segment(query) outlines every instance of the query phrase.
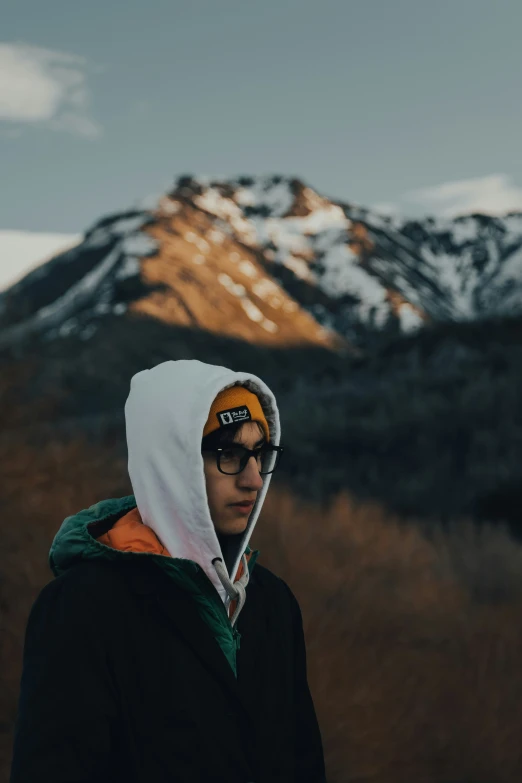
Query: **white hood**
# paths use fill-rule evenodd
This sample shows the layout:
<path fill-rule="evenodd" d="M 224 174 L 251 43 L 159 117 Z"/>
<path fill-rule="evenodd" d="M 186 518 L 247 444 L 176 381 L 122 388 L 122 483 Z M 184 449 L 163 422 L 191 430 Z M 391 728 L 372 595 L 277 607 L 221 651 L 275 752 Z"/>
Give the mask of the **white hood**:
<path fill-rule="evenodd" d="M 141 518 L 156 534 L 172 557 L 191 560 L 199 564 L 214 585 L 224 603 L 228 603 L 227 593 L 212 563 L 216 557 L 224 559 L 210 515 L 206 491 L 201 443 L 203 432 L 212 403 L 220 391 L 234 385 L 244 385 L 257 394 L 269 425 L 271 442 L 278 446 L 280 438 L 279 416 L 275 397 L 263 381 L 253 375 L 235 372 L 223 367 L 206 364 L 196 360 L 166 361 L 132 377 L 130 393 L 125 408 L 129 474 Z M 240 540 L 228 577 L 234 580 L 242 555 L 251 537 L 271 479 L 271 474 L 265 476 L 243 536 Z"/>

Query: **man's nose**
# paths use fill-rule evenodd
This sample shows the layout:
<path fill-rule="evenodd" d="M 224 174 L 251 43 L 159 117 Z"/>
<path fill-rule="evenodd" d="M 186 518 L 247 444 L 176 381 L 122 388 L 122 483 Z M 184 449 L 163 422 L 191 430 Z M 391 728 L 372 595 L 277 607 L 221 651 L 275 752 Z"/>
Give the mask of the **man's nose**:
<path fill-rule="evenodd" d="M 260 474 L 258 465 L 256 459 L 252 456 L 249 460 L 243 471 L 238 476 L 239 480 L 239 484 L 241 487 L 256 490 L 260 490 L 263 485 L 263 479 Z"/>

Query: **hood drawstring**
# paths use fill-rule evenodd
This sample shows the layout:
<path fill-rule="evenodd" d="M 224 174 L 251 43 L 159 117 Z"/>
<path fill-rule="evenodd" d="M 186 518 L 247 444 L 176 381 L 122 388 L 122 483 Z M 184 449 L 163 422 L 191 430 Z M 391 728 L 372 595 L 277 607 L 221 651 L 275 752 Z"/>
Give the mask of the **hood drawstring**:
<path fill-rule="evenodd" d="M 246 599 L 246 590 L 249 580 L 249 573 L 248 562 L 244 553 L 242 557 L 243 570 L 243 574 L 234 584 L 230 579 L 226 568 L 221 558 L 215 558 L 212 563 L 221 582 L 230 600 L 230 601 L 237 600 L 237 605 L 230 621 L 233 628 L 245 603 Z"/>

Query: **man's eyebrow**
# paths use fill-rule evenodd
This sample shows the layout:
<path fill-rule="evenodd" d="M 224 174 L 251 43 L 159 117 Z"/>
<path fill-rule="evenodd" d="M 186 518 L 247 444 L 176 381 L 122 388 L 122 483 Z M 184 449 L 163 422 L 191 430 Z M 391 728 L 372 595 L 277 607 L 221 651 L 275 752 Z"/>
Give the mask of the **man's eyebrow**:
<path fill-rule="evenodd" d="M 260 440 L 255 443 L 253 448 L 256 449 L 260 447 L 266 443 L 266 437 L 263 436 Z M 235 445 L 239 445 L 243 447 L 248 449 L 248 445 L 243 442 L 239 441 L 234 441 Z"/>

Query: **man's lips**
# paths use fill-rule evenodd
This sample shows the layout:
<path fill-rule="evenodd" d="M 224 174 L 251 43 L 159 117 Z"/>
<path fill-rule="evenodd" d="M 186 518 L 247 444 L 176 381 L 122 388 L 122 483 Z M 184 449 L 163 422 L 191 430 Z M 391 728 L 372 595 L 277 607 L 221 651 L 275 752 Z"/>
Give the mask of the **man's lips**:
<path fill-rule="evenodd" d="M 251 509 L 253 506 L 255 502 L 254 500 L 250 501 L 241 501 L 236 503 L 230 504 L 234 507 L 242 509 Z"/>

